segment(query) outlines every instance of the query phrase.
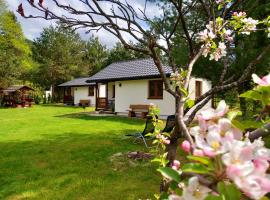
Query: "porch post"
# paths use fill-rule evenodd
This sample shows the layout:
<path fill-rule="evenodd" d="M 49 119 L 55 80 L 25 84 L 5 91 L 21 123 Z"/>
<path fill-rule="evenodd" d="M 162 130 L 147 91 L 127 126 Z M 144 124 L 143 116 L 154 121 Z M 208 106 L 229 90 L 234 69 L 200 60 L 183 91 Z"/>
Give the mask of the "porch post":
<path fill-rule="evenodd" d="M 98 106 L 97 108 L 98 104 L 98 98 L 99 94 L 98 89 L 98 84 L 96 81 L 95 90 L 96 90 L 95 93 L 96 99 L 95 108 L 96 112 L 97 110 Z"/>
<path fill-rule="evenodd" d="M 106 82 L 106 106 L 105 108 L 107 111 L 109 107 L 108 103 L 109 105 L 108 98 L 108 82 Z"/>
<path fill-rule="evenodd" d="M 65 100 L 65 92 L 66 94 L 65 90 L 66 92 L 66 87 L 64 87 L 63 96 L 63 103 L 65 104 L 66 103 Z M 44 95 L 46 96 L 46 94 Z M 47 97 L 45 97 L 45 98 L 46 98 Z"/>

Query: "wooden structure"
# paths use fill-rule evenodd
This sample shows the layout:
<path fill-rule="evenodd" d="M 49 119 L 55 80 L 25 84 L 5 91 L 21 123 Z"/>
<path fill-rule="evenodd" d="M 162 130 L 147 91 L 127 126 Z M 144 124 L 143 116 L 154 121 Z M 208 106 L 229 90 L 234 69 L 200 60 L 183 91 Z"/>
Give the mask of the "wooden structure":
<path fill-rule="evenodd" d="M 83 106 L 87 107 L 91 105 L 91 104 L 90 100 L 86 100 L 88 99 L 84 100 L 80 100 L 80 101 L 79 105 L 82 106 Z"/>
<path fill-rule="evenodd" d="M 137 104 L 135 105 L 131 104 L 128 110 L 126 111 L 130 112 L 128 114 L 129 117 L 137 117 L 137 114 L 140 113 L 140 115 L 142 118 L 146 118 L 147 115 L 149 111 L 150 105 Z"/>
<path fill-rule="evenodd" d="M 32 96 L 31 95 L 31 91 L 35 91 L 33 89 L 27 86 L 23 85 L 14 85 L 16 86 L 11 86 L 6 89 L 2 90 L 1 91 L 3 98 L 2 103 L 4 106 L 11 107 L 31 107 L 33 100 Z"/>

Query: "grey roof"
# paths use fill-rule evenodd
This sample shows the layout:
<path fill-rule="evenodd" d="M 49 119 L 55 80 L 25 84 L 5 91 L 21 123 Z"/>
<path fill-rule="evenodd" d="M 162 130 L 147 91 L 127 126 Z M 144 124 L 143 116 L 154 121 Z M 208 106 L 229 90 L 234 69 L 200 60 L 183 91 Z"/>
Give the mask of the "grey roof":
<path fill-rule="evenodd" d="M 23 85 L 12 85 L 14 86 L 9 86 L 8 88 L 3 90 L 3 92 L 13 92 L 23 89 L 29 90 L 33 90 L 33 89 L 27 86 Z"/>
<path fill-rule="evenodd" d="M 154 61 L 151 59 L 140 59 L 138 60 L 133 60 L 113 63 L 94 75 L 93 76 L 89 78 L 87 82 L 103 81 L 116 80 L 122 80 L 139 79 L 155 77 L 160 77 L 159 71 L 155 65 Z M 172 73 L 172 71 L 171 67 L 164 65 L 163 68 L 166 74 L 168 75 Z"/>
<path fill-rule="evenodd" d="M 90 79 L 88 78 L 78 78 L 73 80 L 60 84 L 61 85 L 57 85 L 61 87 L 76 86 L 87 86 L 96 84 L 94 83 L 87 83 L 86 80 Z"/>

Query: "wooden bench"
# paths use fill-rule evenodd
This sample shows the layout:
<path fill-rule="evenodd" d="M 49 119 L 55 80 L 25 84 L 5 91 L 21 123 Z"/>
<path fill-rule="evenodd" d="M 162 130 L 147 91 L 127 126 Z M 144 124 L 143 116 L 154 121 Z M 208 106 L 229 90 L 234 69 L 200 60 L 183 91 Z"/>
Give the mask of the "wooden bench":
<path fill-rule="evenodd" d="M 80 100 L 79 103 L 80 106 L 90 106 L 90 100 Z"/>
<path fill-rule="evenodd" d="M 137 105 L 133 104 L 132 104 L 128 107 L 130 108 L 126 111 L 129 111 L 128 116 L 131 117 L 137 117 L 137 114 L 140 113 L 142 118 L 146 118 L 147 114 L 148 114 L 150 105 L 136 104 Z"/>

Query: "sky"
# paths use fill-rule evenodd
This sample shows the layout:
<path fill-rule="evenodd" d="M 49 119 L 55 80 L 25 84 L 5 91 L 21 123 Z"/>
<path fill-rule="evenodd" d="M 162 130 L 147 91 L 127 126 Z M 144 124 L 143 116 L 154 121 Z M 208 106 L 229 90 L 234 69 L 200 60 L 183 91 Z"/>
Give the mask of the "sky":
<path fill-rule="evenodd" d="M 25 35 L 28 39 L 33 40 L 38 37 L 39 37 L 41 32 L 42 32 L 43 28 L 48 27 L 55 24 L 55 22 L 41 19 L 25 19 L 20 16 L 16 11 L 19 4 L 23 2 L 25 13 L 35 13 L 36 11 L 31 8 L 25 0 L 6 0 L 8 7 L 11 11 L 15 12 L 16 16 L 22 27 L 23 31 Z M 98 37 L 102 44 L 107 46 L 107 48 L 112 48 L 118 40 L 115 36 L 103 30 L 97 32 L 92 32 L 89 34 L 85 34 L 86 30 L 82 29 L 78 31 L 83 39 L 86 40 L 90 38 L 92 34 Z M 148 4 L 148 13 L 150 17 L 157 16 L 155 15 L 161 14 L 159 9 L 156 5 L 152 4 Z M 50 0 L 44 0 L 44 1 L 49 9 L 54 11 L 59 14 L 62 13 L 61 9 L 56 7 L 54 3 Z M 59 2 L 64 3 L 68 2 L 69 4 L 74 5 L 78 8 L 85 10 L 86 8 L 82 4 L 78 3 L 80 0 L 59 0 Z M 129 0 L 129 3 L 135 8 L 139 8 L 143 10 L 144 0 Z M 125 39 L 133 41 L 127 34 Z M 107 10 L 111 8 L 108 3 Z M 35 0 L 36 3 L 39 0 Z"/>

